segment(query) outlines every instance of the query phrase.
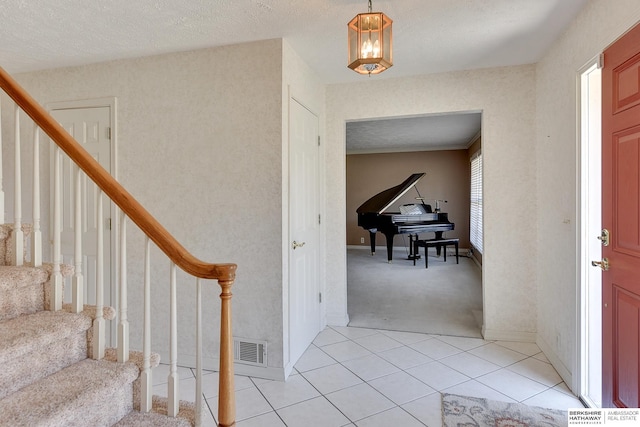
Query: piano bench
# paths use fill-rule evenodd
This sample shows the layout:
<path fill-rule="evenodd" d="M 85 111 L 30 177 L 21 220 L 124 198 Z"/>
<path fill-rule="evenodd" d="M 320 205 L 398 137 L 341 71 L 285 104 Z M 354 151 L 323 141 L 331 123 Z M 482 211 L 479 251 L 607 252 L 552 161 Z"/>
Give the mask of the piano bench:
<path fill-rule="evenodd" d="M 418 240 L 418 239 L 414 241 L 414 254 L 419 254 L 419 247 L 425 247 L 425 268 L 428 268 L 428 247 L 435 247 L 439 251 L 440 248 L 444 248 L 444 262 L 446 262 L 446 247 L 449 245 L 455 245 L 456 264 L 459 264 L 459 238 L 443 238 L 441 239 L 432 239 Z M 415 258 L 413 261 L 414 265 L 416 264 Z"/>

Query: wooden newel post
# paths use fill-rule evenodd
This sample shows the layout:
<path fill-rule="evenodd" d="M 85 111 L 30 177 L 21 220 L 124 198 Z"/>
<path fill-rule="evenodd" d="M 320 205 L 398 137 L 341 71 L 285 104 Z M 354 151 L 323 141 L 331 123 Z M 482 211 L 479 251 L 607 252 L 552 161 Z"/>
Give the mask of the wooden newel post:
<path fill-rule="evenodd" d="M 219 397 L 218 416 L 218 427 L 228 427 L 235 426 L 235 397 L 234 376 L 232 322 L 231 317 L 231 300 L 232 296 L 231 289 L 234 280 L 217 280 L 222 289 L 220 296 L 221 300 L 221 322 L 220 345 Z"/>

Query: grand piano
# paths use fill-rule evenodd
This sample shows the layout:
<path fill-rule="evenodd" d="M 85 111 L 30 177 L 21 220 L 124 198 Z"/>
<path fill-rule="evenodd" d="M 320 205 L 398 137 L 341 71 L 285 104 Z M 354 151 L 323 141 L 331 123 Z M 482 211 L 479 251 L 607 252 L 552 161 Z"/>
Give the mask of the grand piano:
<path fill-rule="evenodd" d="M 414 209 L 416 213 L 409 212 L 405 214 L 398 212 L 384 212 L 389 208 L 408 191 L 423 177 L 426 173 L 414 173 L 403 182 L 398 185 L 383 191 L 372 197 L 365 202 L 357 209 L 358 219 L 358 225 L 369 231 L 370 236 L 371 254 L 375 254 L 376 233 L 379 231 L 384 234 L 386 238 L 388 262 L 392 262 L 393 248 L 393 239 L 396 234 L 408 234 L 412 237 L 420 233 L 434 232 L 437 239 L 442 238 L 442 232 L 454 229 L 455 223 L 449 222 L 447 213 L 439 212 L 432 212 L 430 205 L 415 205 L 421 209 Z M 410 259 L 420 256 L 413 253 L 413 244 L 409 244 Z"/>

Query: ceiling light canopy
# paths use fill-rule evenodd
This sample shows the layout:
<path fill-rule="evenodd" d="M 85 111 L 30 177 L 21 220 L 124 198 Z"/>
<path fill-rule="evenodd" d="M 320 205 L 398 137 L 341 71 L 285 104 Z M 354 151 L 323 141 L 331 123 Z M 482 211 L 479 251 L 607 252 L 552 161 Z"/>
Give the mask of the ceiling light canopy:
<path fill-rule="evenodd" d="M 379 12 L 372 12 L 372 7 L 371 0 L 368 1 L 368 13 L 357 14 L 348 24 L 348 42 L 349 62 L 348 67 L 361 74 L 378 74 L 387 69 L 393 65 L 392 56 L 392 20 L 383 13 Z"/>

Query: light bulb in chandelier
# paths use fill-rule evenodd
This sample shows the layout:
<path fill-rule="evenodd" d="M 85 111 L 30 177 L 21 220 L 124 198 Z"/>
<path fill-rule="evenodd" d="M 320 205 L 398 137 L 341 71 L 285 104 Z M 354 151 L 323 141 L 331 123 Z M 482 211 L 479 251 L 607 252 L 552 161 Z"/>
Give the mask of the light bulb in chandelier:
<path fill-rule="evenodd" d="M 370 40 L 366 40 L 363 44 L 362 46 L 362 50 L 361 57 L 364 58 L 369 58 L 372 56 L 373 48 Z"/>

